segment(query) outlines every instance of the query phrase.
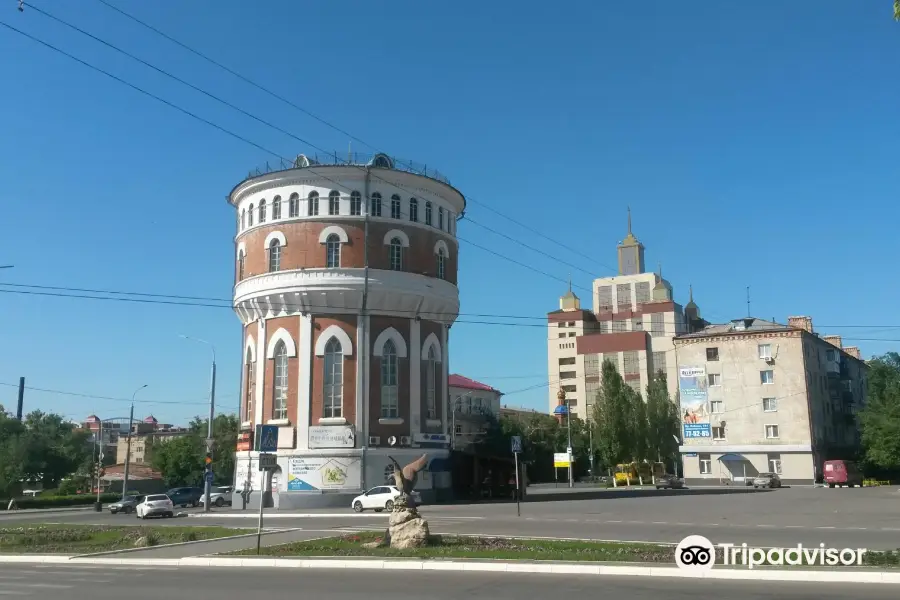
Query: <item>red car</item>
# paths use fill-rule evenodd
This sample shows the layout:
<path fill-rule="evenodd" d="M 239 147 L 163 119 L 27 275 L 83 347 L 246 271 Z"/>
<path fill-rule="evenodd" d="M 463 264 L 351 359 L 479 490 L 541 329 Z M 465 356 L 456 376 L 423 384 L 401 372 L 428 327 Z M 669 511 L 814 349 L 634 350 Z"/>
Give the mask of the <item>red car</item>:
<path fill-rule="evenodd" d="M 838 485 L 845 485 L 849 487 L 862 487 L 863 483 L 863 474 L 856 464 L 850 461 L 838 460 L 829 460 L 824 462 L 824 481 L 831 489 Z"/>

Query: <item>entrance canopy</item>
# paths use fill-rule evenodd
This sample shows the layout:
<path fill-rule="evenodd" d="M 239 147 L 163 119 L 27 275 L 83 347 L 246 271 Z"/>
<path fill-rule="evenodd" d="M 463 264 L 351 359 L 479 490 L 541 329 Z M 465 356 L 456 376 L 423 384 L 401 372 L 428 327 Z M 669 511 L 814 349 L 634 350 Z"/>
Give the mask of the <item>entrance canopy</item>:
<path fill-rule="evenodd" d="M 747 458 L 740 454 L 733 453 L 729 453 L 723 455 L 718 458 L 718 460 L 723 462 L 734 461 L 747 461 Z"/>

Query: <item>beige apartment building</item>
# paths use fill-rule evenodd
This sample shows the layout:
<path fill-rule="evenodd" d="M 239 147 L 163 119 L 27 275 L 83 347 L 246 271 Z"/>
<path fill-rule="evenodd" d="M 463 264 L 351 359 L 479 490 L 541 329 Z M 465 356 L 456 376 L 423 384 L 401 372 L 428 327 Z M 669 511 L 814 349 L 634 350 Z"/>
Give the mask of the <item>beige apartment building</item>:
<path fill-rule="evenodd" d="M 566 392 L 566 398 L 575 416 L 589 419 L 600 383 L 601 364 L 606 360 L 612 361 L 628 384 L 643 394 L 652 376 L 662 370 L 666 375 L 671 397 L 675 398 L 677 387 L 677 375 L 673 340 L 676 335 L 701 328 L 708 323 L 701 319 L 700 312 L 691 295 L 689 303 L 683 307 L 673 301 L 673 286 L 658 273 L 646 273 L 644 260 L 645 246 L 632 234 L 630 210 L 627 236 L 618 246 L 618 275 L 593 281 L 592 309 L 582 309 L 579 297 L 570 290 L 560 298 L 559 310 L 548 313 L 548 347 L 549 407 L 551 414 L 559 404 L 557 394 L 560 389 Z"/>
<path fill-rule="evenodd" d="M 149 463 L 149 451 L 156 444 L 166 442 L 190 432 L 186 429 L 182 428 L 172 428 L 174 429 L 163 431 L 154 431 L 150 432 L 133 434 L 131 437 L 131 453 L 130 464 L 142 464 Z M 119 437 L 116 447 L 116 462 L 123 465 L 127 459 L 128 434 Z M 135 430 L 141 431 L 137 425 L 135 424 Z"/>
<path fill-rule="evenodd" d="M 709 325 L 697 332 L 681 334 L 675 338 L 682 428 L 681 452 L 685 481 L 694 484 L 728 483 L 745 484 L 760 472 L 777 472 L 785 484 L 812 484 L 821 474 L 824 459 L 851 459 L 860 443 L 857 413 L 865 405 L 867 389 L 866 366 L 857 347 L 843 347 L 840 336 L 820 336 L 814 332 L 811 317 L 790 317 L 787 325 L 750 317 L 719 325 Z"/>

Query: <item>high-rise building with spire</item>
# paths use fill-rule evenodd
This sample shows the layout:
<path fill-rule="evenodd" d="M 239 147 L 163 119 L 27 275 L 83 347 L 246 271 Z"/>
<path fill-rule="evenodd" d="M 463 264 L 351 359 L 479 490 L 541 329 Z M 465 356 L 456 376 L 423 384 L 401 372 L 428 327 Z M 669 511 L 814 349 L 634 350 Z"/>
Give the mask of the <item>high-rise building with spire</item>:
<path fill-rule="evenodd" d="M 631 212 L 629 208 L 627 236 L 617 246 L 619 273 L 615 276 L 593 280 L 592 309 L 583 309 L 579 298 L 570 289 L 559 299 L 559 310 L 548 313 L 548 366 L 549 380 L 548 399 L 551 412 L 558 406 L 558 390 L 564 390 L 573 414 L 582 418 L 591 417 L 594 401 L 600 386 L 600 374 L 603 361 L 610 360 L 622 375 L 626 383 L 643 394 L 649 381 L 661 371 L 665 374 L 671 398 L 675 400 L 678 381 L 673 340 L 675 335 L 701 329 L 706 323 L 701 318 L 691 290 L 689 303 L 683 307 L 674 301 L 673 287 L 662 276 L 661 265 L 656 273 L 645 271 L 645 247 L 632 232 Z"/>

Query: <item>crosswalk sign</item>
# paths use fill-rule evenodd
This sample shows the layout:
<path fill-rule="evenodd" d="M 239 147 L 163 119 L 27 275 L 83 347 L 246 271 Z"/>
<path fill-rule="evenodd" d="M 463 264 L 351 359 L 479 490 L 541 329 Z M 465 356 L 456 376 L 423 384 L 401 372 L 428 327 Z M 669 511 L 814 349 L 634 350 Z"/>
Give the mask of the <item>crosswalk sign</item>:
<path fill-rule="evenodd" d="M 522 438 L 519 436 L 512 436 L 511 439 L 512 452 L 515 454 L 518 454 L 522 452 Z"/>
<path fill-rule="evenodd" d="M 277 452 L 278 432 L 278 427 L 274 425 L 257 425 L 256 430 L 256 446 L 255 450 L 259 452 Z"/>

